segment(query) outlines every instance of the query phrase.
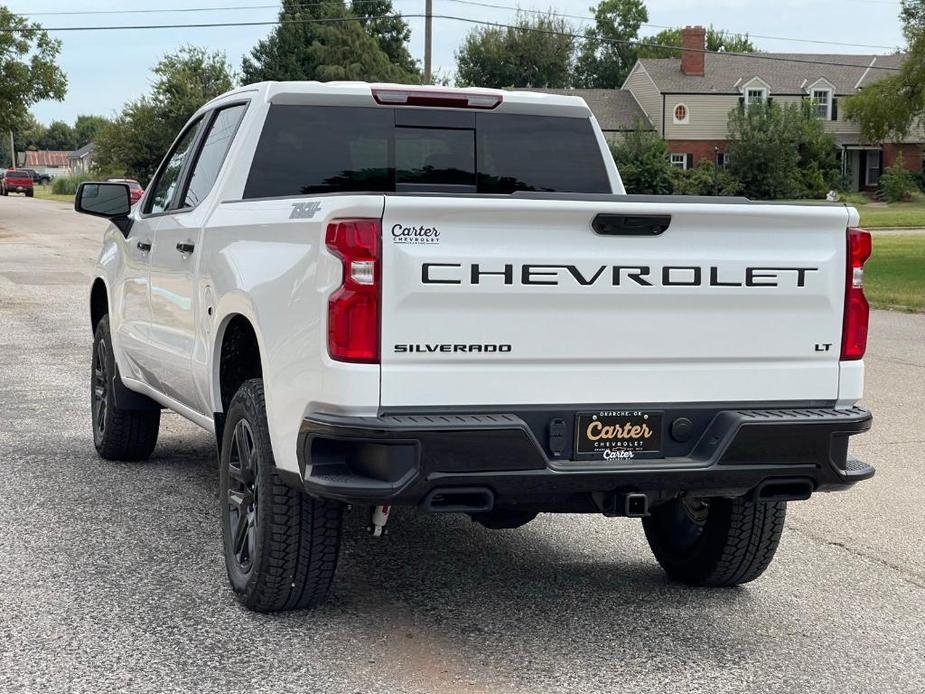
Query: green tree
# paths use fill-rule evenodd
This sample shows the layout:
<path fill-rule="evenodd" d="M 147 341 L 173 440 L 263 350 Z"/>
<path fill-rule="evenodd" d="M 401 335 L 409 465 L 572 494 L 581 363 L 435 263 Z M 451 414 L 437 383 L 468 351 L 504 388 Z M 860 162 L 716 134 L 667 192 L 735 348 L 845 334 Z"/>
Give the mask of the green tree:
<path fill-rule="evenodd" d="M 469 32 L 456 54 L 457 70 L 457 84 L 461 86 L 563 88 L 570 85 L 575 41 L 572 36 L 564 35 L 571 32 L 571 27 L 565 19 L 552 13 L 532 16 L 518 12 L 512 27 L 479 27 Z"/>
<path fill-rule="evenodd" d="M 101 171 L 133 177 L 145 184 L 150 179 L 174 138 L 196 110 L 211 99 L 231 89 L 234 83 L 234 77 L 224 53 L 207 51 L 199 47 L 186 46 L 171 54 L 167 54 L 153 67 L 154 79 L 151 93 L 126 104 L 117 119 L 105 125 L 97 136 L 96 164 Z"/>
<path fill-rule="evenodd" d="M 896 141 L 904 139 L 913 127 L 925 119 L 925 0 L 903 0 L 900 15 L 904 23 L 904 32 L 909 44 L 905 60 L 899 72 L 891 73 L 861 89 L 858 93 L 845 100 L 845 116 L 860 126 L 862 137 L 869 142 Z"/>
<path fill-rule="evenodd" d="M 811 102 L 805 99 L 802 103 L 781 105 L 775 102 L 756 103 L 746 108 L 740 107 L 732 110 L 729 117 L 729 142 L 726 151 L 728 173 L 740 182 L 743 194 L 756 199 L 768 199 L 821 197 L 829 190 L 837 186 L 840 175 L 835 142 L 826 131 Z"/>
<path fill-rule="evenodd" d="M 575 86 L 590 88 L 619 88 L 634 64 L 638 54 L 636 44 L 640 27 L 648 21 L 648 13 L 642 0 L 602 0 L 596 8 L 592 8 L 596 23 L 585 30 L 583 43 L 577 57 L 575 72 Z"/>
<path fill-rule="evenodd" d="M 912 44 L 918 36 L 925 32 L 925 0 L 902 0 L 900 11 L 900 19 L 903 25 L 903 31 L 908 43 Z"/>
<path fill-rule="evenodd" d="M 95 141 L 98 134 L 109 122 L 107 118 L 95 115 L 82 115 L 77 116 L 74 126 L 74 130 L 76 147 L 81 147 Z"/>
<path fill-rule="evenodd" d="M 351 0 L 349 9 L 352 14 L 357 17 L 367 33 L 376 38 L 382 51 L 387 55 L 392 63 L 410 75 L 419 75 L 420 68 L 408 49 L 411 33 L 410 27 L 402 17 L 398 16 L 391 0 Z M 368 17 L 381 17 L 381 19 L 365 19 Z"/>
<path fill-rule="evenodd" d="M 707 51 L 716 52 L 726 52 L 749 53 L 757 50 L 750 40 L 747 34 L 734 34 L 723 30 L 715 29 L 712 25 L 706 29 L 705 46 Z M 682 46 L 682 32 L 681 28 L 664 29 L 653 36 L 643 39 L 642 43 L 655 44 L 662 46 Z M 681 58 L 681 50 L 676 50 L 643 45 L 638 47 L 638 57 L 643 58 Z"/>
<path fill-rule="evenodd" d="M 627 192 L 631 194 L 671 194 L 674 188 L 673 175 L 667 146 L 657 133 L 638 121 L 634 130 L 626 134 L 622 142 L 610 142 L 610 148 Z"/>
<path fill-rule="evenodd" d="M 28 121 L 30 106 L 39 101 L 49 99 L 61 101 L 66 93 L 66 77 L 56 63 L 61 45 L 59 40 L 51 38 L 40 25 L 10 12 L 6 7 L 0 6 L 0 139 L 3 164 L 9 164 L 8 133 L 20 131 Z"/>
<path fill-rule="evenodd" d="M 15 147 L 17 152 L 41 149 L 44 141 L 47 129 L 44 125 L 37 121 L 31 112 L 28 112 L 20 122 L 18 128 L 14 132 L 14 139 Z"/>
<path fill-rule="evenodd" d="M 77 148 L 75 134 L 73 128 L 64 121 L 56 120 L 48 126 L 40 143 L 39 149 L 50 150 L 64 150 L 71 151 Z"/>
<path fill-rule="evenodd" d="M 350 18 L 355 17 L 340 0 L 305 4 L 300 0 L 284 0 L 279 16 L 281 22 L 266 39 L 260 41 L 242 63 L 243 82 L 248 83 L 269 80 L 356 80 L 398 82 L 420 82 L 420 76 L 393 62 L 389 54 L 382 48 L 378 39 L 370 35 L 361 22 Z"/>

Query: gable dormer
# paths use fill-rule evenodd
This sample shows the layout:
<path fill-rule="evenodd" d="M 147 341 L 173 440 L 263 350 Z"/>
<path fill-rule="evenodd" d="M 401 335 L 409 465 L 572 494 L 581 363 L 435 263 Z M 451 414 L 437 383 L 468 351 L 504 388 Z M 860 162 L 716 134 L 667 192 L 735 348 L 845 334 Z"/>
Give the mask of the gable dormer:
<path fill-rule="evenodd" d="M 835 86 L 824 77 L 804 86 L 804 90 L 806 97 L 812 101 L 818 117 L 823 120 L 837 120 L 837 100 L 835 94 Z"/>
<path fill-rule="evenodd" d="M 740 103 L 747 107 L 755 103 L 763 103 L 769 100 L 771 96 L 770 91 L 770 85 L 758 76 L 755 76 L 744 82 L 739 83 L 738 88 L 741 94 Z"/>

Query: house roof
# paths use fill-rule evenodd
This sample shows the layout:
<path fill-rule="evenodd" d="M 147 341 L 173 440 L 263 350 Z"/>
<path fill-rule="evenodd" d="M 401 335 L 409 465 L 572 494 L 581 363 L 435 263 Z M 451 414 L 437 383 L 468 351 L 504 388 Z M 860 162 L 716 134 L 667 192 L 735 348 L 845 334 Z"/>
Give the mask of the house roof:
<path fill-rule="evenodd" d="M 95 148 L 95 144 L 91 142 L 75 150 L 68 155 L 70 159 L 80 159 L 88 155 L 92 154 Z"/>
<path fill-rule="evenodd" d="M 69 167 L 68 151 L 60 151 L 40 150 L 36 151 L 26 150 L 22 168 L 45 167 Z"/>
<path fill-rule="evenodd" d="M 534 91 L 566 96 L 574 96 L 583 98 L 594 115 L 603 131 L 614 131 L 633 130 L 638 120 L 642 121 L 645 125 L 649 125 L 649 121 L 631 93 L 627 90 L 617 89 L 525 89 L 521 91 Z"/>
<path fill-rule="evenodd" d="M 764 53 L 748 55 L 738 54 L 704 53 L 704 76 L 686 75 L 680 71 L 680 58 L 656 59 L 640 59 L 639 63 L 653 80 L 660 92 L 699 93 L 736 93 L 743 84 L 756 76 L 768 83 L 771 94 L 803 94 L 807 86 L 822 78 L 834 85 L 836 94 L 854 94 L 858 88 L 893 74 L 906 57 L 902 54 L 883 55 Z"/>

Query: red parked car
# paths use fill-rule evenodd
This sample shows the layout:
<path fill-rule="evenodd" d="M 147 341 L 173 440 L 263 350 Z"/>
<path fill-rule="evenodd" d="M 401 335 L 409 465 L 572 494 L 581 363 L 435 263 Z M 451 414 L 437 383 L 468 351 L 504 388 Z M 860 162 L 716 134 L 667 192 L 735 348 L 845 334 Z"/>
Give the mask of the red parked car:
<path fill-rule="evenodd" d="M 0 180 L 0 194 L 5 196 L 11 193 L 21 193 L 28 197 L 33 197 L 33 178 L 29 172 L 13 169 L 6 171 L 4 176 Z"/>
<path fill-rule="evenodd" d="M 106 181 L 126 184 L 129 186 L 130 200 L 131 204 L 135 204 L 143 195 L 145 191 L 138 181 L 133 179 L 111 178 Z"/>

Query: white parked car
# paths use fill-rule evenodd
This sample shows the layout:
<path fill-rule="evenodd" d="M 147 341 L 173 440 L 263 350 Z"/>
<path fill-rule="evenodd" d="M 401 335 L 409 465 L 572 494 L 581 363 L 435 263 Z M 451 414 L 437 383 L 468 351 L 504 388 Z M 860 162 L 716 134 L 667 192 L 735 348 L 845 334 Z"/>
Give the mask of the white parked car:
<path fill-rule="evenodd" d="M 786 502 L 849 486 L 872 475 L 874 469 L 848 456 L 848 438 L 869 428 L 872 416 L 855 404 L 861 396 L 868 313 L 861 280 L 871 241 L 851 207 L 753 204 L 743 199 L 627 196 L 597 123 L 581 98 L 521 92 L 308 82 L 256 84 L 225 94 L 202 107 L 180 133 L 139 204 L 132 209 L 124 183 L 85 183 L 76 197 L 76 210 L 110 218 L 92 287 L 94 439 L 102 458 L 144 460 L 156 446 L 161 408 L 169 408 L 215 434 L 219 455 L 225 556 L 231 585 L 245 606 L 266 611 L 314 606 L 327 596 L 335 571 L 345 508 L 368 509 L 372 531 L 380 532 L 393 505 L 467 514 L 489 528 L 516 528 L 544 511 L 640 517 L 655 556 L 672 578 L 692 585 L 725 586 L 753 580 L 769 565 L 782 531 Z"/>

